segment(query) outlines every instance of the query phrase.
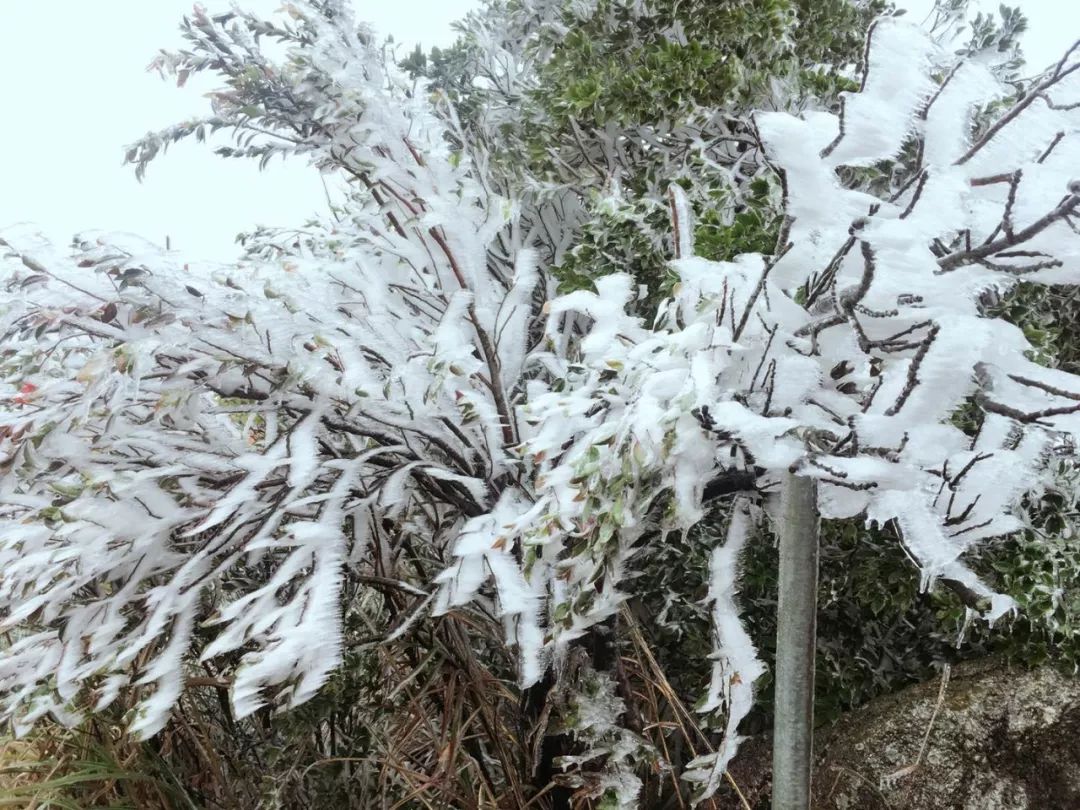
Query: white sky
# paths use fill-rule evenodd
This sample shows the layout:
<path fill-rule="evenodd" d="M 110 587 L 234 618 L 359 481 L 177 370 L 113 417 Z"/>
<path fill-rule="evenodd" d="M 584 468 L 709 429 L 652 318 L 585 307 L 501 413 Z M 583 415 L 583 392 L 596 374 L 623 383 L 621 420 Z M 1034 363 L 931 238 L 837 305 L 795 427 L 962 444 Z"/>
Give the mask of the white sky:
<path fill-rule="evenodd" d="M 0 226 L 20 221 L 35 221 L 56 243 L 65 244 L 76 231 L 94 228 L 134 232 L 161 243 L 170 235 L 173 247 L 193 257 L 226 260 L 235 254 L 234 236 L 256 224 L 295 225 L 324 206 L 324 191 L 317 173 L 300 160 L 285 164 L 277 160 L 261 173 L 251 161 L 224 161 L 196 142 L 178 144 L 152 163 L 143 184 L 136 182 L 132 168 L 122 166 L 123 147 L 144 133 L 208 111 L 208 101 L 200 96 L 213 85 L 193 83 L 181 90 L 144 70 L 158 49 L 181 46 L 177 23 L 192 8 L 190 0 L 0 0 L 0 99 L 5 110 L 0 128 Z M 427 47 L 452 43 L 450 23 L 478 4 L 477 0 L 353 0 L 358 15 L 410 49 L 417 40 Z M 1032 22 L 1025 46 L 1032 68 L 1052 62 L 1080 33 L 1080 3 L 1075 0 L 1018 0 Z M 241 5 L 264 14 L 279 7 L 282 0 L 241 0 Z M 920 21 L 933 0 L 898 0 Z M 203 0 L 211 11 L 227 6 L 226 0 Z M 982 0 L 982 8 L 996 8 L 996 4 Z"/>
<path fill-rule="evenodd" d="M 325 194 L 318 174 L 301 159 L 273 162 L 261 173 L 254 161 L 224 160 L 194 141 L 173 146 L 150 165 L 143 183 L 135 181 L 133 167 L 122 165 L 125 146 L 147 133 L 209 111 L 209 101 L 201 96 L 218 83 L 193 81 L 182 89 L 144 69 L 160 48 L 182 48 L 179 21 L 192 10 L 192 0 L 0 0 L 0 227 L 22 221 L 34 222 L 58 244 L 67 244 L 76 231 L 96 228 L 137 233 L 162 244 L 169 235 L 173 246 L 194 258 L 225 260 L 236 254 L 235 235 L 257 224 L 293 226 L 325 206 Z M 358 15 L 411 50 L 414 44 L 446 46 L 455 39 L 449 24 L 477 5 L 476 0 L 352 0 Z M 240 0 L 243 7 L 265 14 L 279 9 L 283 0 Z M 202 0 L 210 11 L 228 9 L 228 0 Z"/>

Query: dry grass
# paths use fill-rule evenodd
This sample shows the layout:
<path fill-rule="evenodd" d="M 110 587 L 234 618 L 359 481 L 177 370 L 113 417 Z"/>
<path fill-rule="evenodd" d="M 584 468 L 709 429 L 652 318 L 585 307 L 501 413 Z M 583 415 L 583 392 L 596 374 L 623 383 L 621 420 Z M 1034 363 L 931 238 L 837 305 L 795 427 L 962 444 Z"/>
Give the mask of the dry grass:
<path fill-rule="evenodd" d="M 79 729 L 71 729 L 45 724 L 23 740 L 5 739 L 0 745 L 0 807 L 16 807 L 34 810 L 49 808 L 144 808 L 148 810 L 196 807 L 183 799 L 183 790 L 163 777 L 159 768 L 149 759 L 147 750 L 115 729 L 94 721 Z"/>
<path fill-rule="evenodd" d="M 137 742 L 123 731 L 122 718 L 131 705 L 117 705 L 73 730 L 45 723 L 24 740 L 0 743 L 0 808 L 136 808 L 140 810 L 302 810 L 321 806 L 344 810 L 540 810 L 566 806 L 566 793 L 538 768 L 545 736 L 558 732 L 563 706 L 556 688 L 532 706 L 515 684 L 515 664 L 498 624 L 469 611 L 422 623 L 392 644 L 358 643 L 334 678 L 314 700 L 290 712 L 277 714 L 268 708 L 240 721 L 232 717 L 227 698 L 228 680 L 208 670 L 191 670 L 183 696 L 166 728 L 149 742 Z M 653 654 L 648 633 L 627 610 L 613 629 L 622 642 L 615 673 L 627 711 L 624 722 L 657 750 L 659 766 L 641 773 L 651 807 L 675 810 L 689 807 L 686 785 L 676 776 L 688 759 L 711 750 L 711 742 Z M 581 789 L 568 799 L 574 810 L 592 810 L 597 801 Z M 574 740 L 564 736 L 563 753 L 577 753 Z M 577 773 L 586 777 L 599 763 L 587 763 Z"/>

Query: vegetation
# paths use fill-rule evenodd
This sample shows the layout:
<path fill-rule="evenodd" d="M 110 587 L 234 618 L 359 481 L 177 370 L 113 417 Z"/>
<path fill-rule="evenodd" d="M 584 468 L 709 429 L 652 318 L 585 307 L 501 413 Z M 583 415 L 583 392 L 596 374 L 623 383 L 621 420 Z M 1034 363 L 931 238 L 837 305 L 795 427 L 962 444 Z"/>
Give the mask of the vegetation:
<path fill-rule="evenodd" d="M 1016 363 L 1058 410 L 1048 416 L 1026 389 L 1002 399 L 979 377 L 942 413 L 925 411 L 950 442 L 1012 419 L 1015 430 L 984 466 L 1006 483 L 1040 482 L 1023 500 L 954 481 L 960 505 L 927 518 L 986 543 L 928 545 L 900 519 L 925 507 L 916 497 L 898 510 L 856 500 L 871 489 L 904 492 L 875 466 L 883 458 L 928 481 L 939 468 L 892 443 L 818 412 L 853 407 L 878 378 L 901 379 L 936 350 L 912 287 L 891 287 L 898 310 L 859 301 L 858 317 L 886 321 L 918 342 L 872 355 L 858 338 L 821 348 L 800 343 L 859 274 L 857 226 L 839 216 L 812 233 L 792 215 L 796 148 L 780 137 L 787 116 L 754 118 L 753 109 L 838 114 L 840 91 L 857 89 L 866 30 L 882 3 L 698 2 L 493 3 L 466 20 L 454 49 L 409 57 L 403 68 L 434 86 L 420 93 L 336 1 L 289 4 L 284 21 L 198 10 L 183 26 L 190 50 L 162 54 L 156 65 L 182 82 L 198 69 L 222 75 L 213 114 L 143 139 L 128 152 L 139 173 L 172 142 L 225 129 L 237 134 L 225 157 L 304 156 L 350 181 L 348 200 L 325 221 L 246 235 L 244 259 L 228 269 L 179 264 L 145 243 L 82 235 L 69 258 L 22 231 L 5 231 L 4 386 L 4 612 L 10 635 L 0 668 L 5 711 L 26 739 L 7 748 L 0 802 L 80 807 L 556 807 L 623 808 L 645 795 L 656 807 L 707 806 L 740 733 L 767 730 L 776 593 L 775 554 L 766 510 L 776 474 L 796 461 L 829 492 L 820 595 L 819 717 L 826 719 L 956 659 L 1001 650 L 1023 661 L 1077 664 L 1080 603 L 1066 588 L 1080 560 L 1074 461 L 1059 445 L 1044 477 L 1040 426 L 1069 431 L 1068 374 L 1078 372 L 1075 286 L 1003 247 L 975 256 L 962 231 L 934 232 L 933 261 L 993 278 L 966 319 L 1019 325 L 1029 344 Z M 837 164 L 836 204 L 918 207 L 923 192 L 925 139 L 909 138 L 893 153 Z M 1063 77 L 1017 80 L 1015 42 L 1024 20 L 1006 9 L 999 23 L 979 17 L 960 55 L 992 55 L 1002 98 L 979 107 L 970 139 L 985 146 L 994 124 Z M 719 363 L 702 376 L 730 383 L 720 423 L 691 396 L 640 397 L 658 364 L 692 377 L 693 335 L 725 324 L 747 372 Z M 995 218 L 981 236 L 1009 232 L 1019 180 L 974 178 Z M 1078 193 L 1069 185 L 1039 253 L 1070 256 L 1066 227 Z M 817 357 L 828 408 L 806 406 L 798 356 Z M 940 5 L 938 38 L 955 35 L 964 4 Z M 812 246 L 836 237 L 848 247 L 826 268 Z M 951 57 L 938 56 L 925 88 L 951 81 Z M 1047 149 L 1048 173 L 1074 152 L 1057 141 Z M 785 425 L 763 445 L 751 417 Z M 281 64 L 259 49 L 262 37 L 288 46 Z M 861 260 L 874 265 L 874 237 L 866 237 Z M 938 385 L 959 387 L 937 364 Z M 976 614 L 1004 617 L 992 630 Z"/>

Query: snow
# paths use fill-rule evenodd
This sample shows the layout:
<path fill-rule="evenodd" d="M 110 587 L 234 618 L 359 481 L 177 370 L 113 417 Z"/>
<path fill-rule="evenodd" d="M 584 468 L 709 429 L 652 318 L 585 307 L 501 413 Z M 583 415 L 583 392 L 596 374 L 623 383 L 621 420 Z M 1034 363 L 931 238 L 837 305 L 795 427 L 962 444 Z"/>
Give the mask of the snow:
<path fill-rule="evenodd" d="M 435 614 L 498 620 L 527 688 L 633 596 L 641 547 L 702 520 L 709 483 L 733 471 L 756 481 L 753 507 L 739 495 L 725 542 L 712 553 L 708 602 L 717 640 L 704 711 L 723 713 L 724 741 L 686 774 L 710 793 L 734 754 L 762 665 L 738 617 L 738 563 L 759 506 L 769 513 L 777 483 L 790 469 L 819 479 L 822 514 L 894 525 L 927 586 L 949 579 L 986 598 L 991 621 L 1013 609 L 963 564 L 976 543 L 1018 529 L 1016 507 L 1026 490 L 1045 485 L 1047 448 L 1080 428 L 1080 379 L 1030 362 L 1023 333 L 980 310 L 979 295 L 1026 279 L 1044 283 L 1079 280 L 1080 241 L 1068 218 L 1080 205 L 1072 172 L 1079 154 L 1075 74 L 1047 74 L 1038 85 L 1048 99 L 1021 99 L 1005 125 L 973 139 L 971 110 L 1004 90 L 982 67 L 960 63 L 942 90 L 933 75 L 952 61 L 914 26 L 890 16 L 873 27 L 863 90 L 844 99 L 843 115 L 760 113 L 754 118 L 768 161 L 783 178 L 788 229 L 779 254 L 714 262 L 694 255 L 690 193 L 671 184 L 676 285 L 653 319 L 641 317 L 638 281 L 626 272 L 598 278 L 593 289 L 555 296 L 548 270 L 569 251 L 583 208 L 550 188 L 532 198 L 492 175 L 482 143 L 452 153 L 449 144 L 464 136 L 445 99 L 417 91 L 382 51 L 353 37 L 351 15 L 331 19 L 300 3 L 314 46 L 293 48 L 292 88 L 300 109 L 285 129 L 317 120 L 317 133 L 289 150 L 358 179 L 341 213 L 294 231 L 260 231 L 234 267 L 191 263 L 127 236 L 83 235 L 69 253 L 54 249 L 28 228 L 0 230 L 7 297 L 0 306 L 5 353 L 0 360 L 0 607 L 18 639 L 0 655 L 0 710 L 21 730 L 48 711 L 69 719 L 68 699 L 100 677 L 99 708 L 131 686 L 133 661 L 146 661 L 140 683 L 153 687 L 134 723 L 142 736 L 160 730 L 182 689 L 182 661 L 243 652 L 231 696 L 236 715 L 310 700 L 343 659 L 341 583 L 367 565 L 401 580 L 412 602 L 397 634 Z M 913 184 L 893 199 L 842 185 L 837 169 L 889 162 L 915 137 L 925 146 Z M 447 566 L 429 582 L 395 569 L 406 541 Z M 529 81 L 525 56 L 512 54 L 488 79 L 502 91 Z M 618 733 L 604 743 L 616 773 L 629 774 L 635 743 Z M 953 423 L 967 404 L 981 409 L 981 431 L 972 438 Z M 217 634 L 200 649 L 192 631 L 195 621 Z M 493 100 L 481 120 L 501 121 L 510 113 Z M 607 736 L 590 713 L 582 728 Z M 631 780 L 619 801 L 636 800 Z M 506 51 L 490 31 L 492 54 Z"/>
<path fill-rule="evenodd" d="M 933 91 L 934 86 L 928 74 L 929 60 L 936 50 L 932 40 L 917 26 L 899 18 L 883 17 L 875 22 L 870 33 L 867 47 L 868 65 L 860 92 L 844 94 L 839 139 L 824 154 L 827 166 L 867 166 L 884 159 L 895 157 L 912 130 L 915 113 Z"/>
<path fill-rule="evenodd" d="M 710 566 L 710 579 L 707 601 L 711 604 L 715 638 L 714 660 L 711 684 L 704 701 L 698 708 L 698 712 L 709 713 L 724 708 L 727 716 L 724 739 L 716 752 L 691 762 L 683 778 L 702 783 L 696 798 L 700 801 L 711 797 L 719 787 L 725 770 L 735 754 L 742 739 L 737 733 L 738 727 L 753 706 L 753 684 L 766 670 L 740 618 L 736 601 L 739 558 L 750 536 L 751 529 L 748 503 L 741 502 L 734 505 L 725 543 L 713 549 Z"/>

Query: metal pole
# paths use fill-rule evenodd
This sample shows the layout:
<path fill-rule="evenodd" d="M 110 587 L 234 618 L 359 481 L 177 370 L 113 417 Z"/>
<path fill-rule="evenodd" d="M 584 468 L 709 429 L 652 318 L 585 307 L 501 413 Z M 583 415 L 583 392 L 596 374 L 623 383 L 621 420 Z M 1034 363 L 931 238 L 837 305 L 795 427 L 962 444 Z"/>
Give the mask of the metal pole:
<path fill-rule="evenodd" d="M 813 735 L 813 710 L 816 633 L 816 597 L 818 577 L 819 531 L 820 518 L 817 507 L 817 488 L 815 480 L 788 473 L 785 479 L 782 495 L 782 522 L 779 532 L 779 581 L 777 646 L 776 650 L 772 801 L 772 810 L 810 810 Z"/>

